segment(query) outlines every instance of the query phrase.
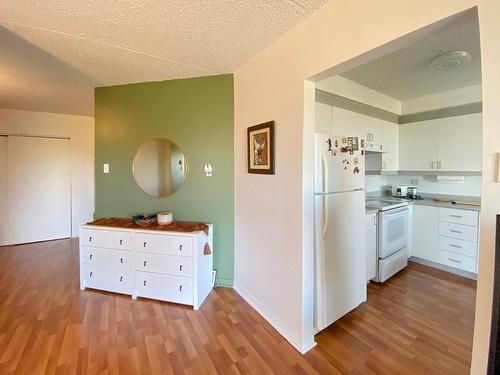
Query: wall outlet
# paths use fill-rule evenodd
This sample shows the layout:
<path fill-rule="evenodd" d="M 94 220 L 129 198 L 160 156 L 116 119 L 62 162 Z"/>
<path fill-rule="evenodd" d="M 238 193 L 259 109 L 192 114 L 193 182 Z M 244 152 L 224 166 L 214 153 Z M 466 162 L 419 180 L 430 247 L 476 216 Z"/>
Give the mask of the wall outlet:
<path fill-rule="evenodd" d="M 103 173 L 108 174 L 109 172 L 109 164 L 105 163 L 104 165 L 103 163 Z"/>

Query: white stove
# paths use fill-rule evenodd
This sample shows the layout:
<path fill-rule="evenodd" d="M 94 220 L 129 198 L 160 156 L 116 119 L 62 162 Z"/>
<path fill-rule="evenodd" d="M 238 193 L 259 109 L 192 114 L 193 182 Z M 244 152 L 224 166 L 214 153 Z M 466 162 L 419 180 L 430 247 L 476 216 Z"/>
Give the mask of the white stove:
<path fill-rule="evenodd" d="M 366 208 L 375 209 L 379 210 L 380 211 L 386 211 L 394 208 L 403 207 L 408 205 L 408 201 L 404 200 L 388 199 L 390 198 L 384 199 L 386 198 L 370 198 L 366 199 L 365 204 Z"/>
<path fill-rule="evenodd" d="M 408 250 L 408 232 L 409 210 L 407 201 L 392 199 L 375 198 L 366 200 L 365 204 L 367 208 L 378 209 L 377 232 L 377 275 L 374 281 L 382 283 L 407 266 Z"/>

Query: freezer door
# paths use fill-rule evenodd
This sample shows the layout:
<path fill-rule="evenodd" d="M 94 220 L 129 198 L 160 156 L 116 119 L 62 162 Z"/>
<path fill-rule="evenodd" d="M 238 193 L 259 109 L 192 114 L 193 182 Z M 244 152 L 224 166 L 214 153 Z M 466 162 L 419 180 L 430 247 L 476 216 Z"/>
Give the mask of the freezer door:
<path fill-rule="evenodd" d="M 365 221 L 364 191 L 356 191 L 352 192 L 340 193 L 315 196 L 315 274 L 316 278 L 315 295 L 315 325 L 318 330 L 322 330 L 366 300 L 366 260 L 364 219 Z"/>
<path fill-rule="evenodd" d="M 315 193 L 323 193 L 340 192 L 364 188 L 364 152 L 359 138 L 355 137 L 333 136 L 321 133 L 316 133 L 315 181 Z"/>

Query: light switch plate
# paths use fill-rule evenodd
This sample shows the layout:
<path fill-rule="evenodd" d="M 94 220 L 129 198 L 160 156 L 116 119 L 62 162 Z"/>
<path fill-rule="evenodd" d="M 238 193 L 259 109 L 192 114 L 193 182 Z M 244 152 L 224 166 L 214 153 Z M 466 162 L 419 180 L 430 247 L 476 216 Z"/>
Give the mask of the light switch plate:
<path fill-rule="evenodd" d="M 103 163 L 103 173 L 108 174 L 109 172 L 109 164 L 105 163 L 104 165 Z"/>

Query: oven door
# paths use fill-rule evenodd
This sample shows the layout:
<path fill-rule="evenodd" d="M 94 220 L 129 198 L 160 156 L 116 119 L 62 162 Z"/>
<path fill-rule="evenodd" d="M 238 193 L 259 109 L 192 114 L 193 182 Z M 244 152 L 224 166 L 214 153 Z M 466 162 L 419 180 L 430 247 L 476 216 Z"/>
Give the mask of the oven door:
<path fill-rule="evenodd" d="M 379 258 L 385 258 L 406 247 L 408 243 L 408 219 L 409 211 L 407 206 L 379 212 L 379 241 L 378 245 Z"/>

